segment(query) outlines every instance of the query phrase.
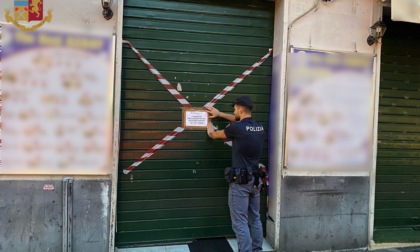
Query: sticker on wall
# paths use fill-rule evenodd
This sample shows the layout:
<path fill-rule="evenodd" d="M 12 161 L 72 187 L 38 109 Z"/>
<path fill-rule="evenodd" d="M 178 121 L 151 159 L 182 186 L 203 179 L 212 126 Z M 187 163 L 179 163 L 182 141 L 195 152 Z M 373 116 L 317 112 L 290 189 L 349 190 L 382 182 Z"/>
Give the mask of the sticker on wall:
<path fill-rule="evenodd" d="M 43 190 L 46 191 L 54 191 L 55 187 L 54 189 L 54 184 L 50 183 L 46 184 L 43 185 Z"/>

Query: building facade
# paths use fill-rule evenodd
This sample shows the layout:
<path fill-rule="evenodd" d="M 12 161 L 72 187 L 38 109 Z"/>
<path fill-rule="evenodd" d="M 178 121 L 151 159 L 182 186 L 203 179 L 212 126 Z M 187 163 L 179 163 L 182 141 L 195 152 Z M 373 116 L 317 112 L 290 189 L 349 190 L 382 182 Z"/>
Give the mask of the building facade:
<path fill-rule="evenodd" d="M 42 19 L 13 1 L 1 3 L 1 9 L 17 10 L 9 17 L 1 18 L 3 51 L 6 43 L 4 29 L 12 26 L 18 31 L 8 31 L 15 40 L 12 48 L 21 53 L 14 57 L 13 50 L 2 55 L 2 89 L 5 95 L 17 93 L 12 84 L 26 85 L 22 92 L 38 90 L 29 80 L 11 75 L 15 72 L 46 71 L 60 79 L 45 83 L 62 83 L 63 90 L 41 88 L 38 95 L 42 104 L 41 111 L 49 111 L 54 101 L 68 98 L 68 104 L 57 108 L 65 112 L 71 106 L 75 108 L 74 129 L 69 129 L 69 138 L 53 138 L 58 153 L 77 153 L 67 166 L 61 163 L 51 166 L 9 166 L 2 156 L 0 207 L 4 212 L 0 218 L 1 251 L 86 251 L 90 250 L 109 251 L 119 248 L 186 242 L 196 239 L 232 236 L 227 200 L 227 185 L 223 178 L 223 169 L 230 165 L 230 147 L 222 142 L 209 141 L 204 130 L 181 129 L 183 117 L 182 106 L 202 107 L 273 48 L 273 55 L 214 105 L 222 111 L 229 112 L 236 96 L 249 95 L 255 103 L 254 117 L 261 121 L 268 134 L 261 163 L 268 166 L 270 183 L 261 203 L 261 214 L 267 239 L 276 251 L 311 251 L 365 248 L 376 242 L 419 242 L 417 231 L 419 223 L 417 132 L 419 76 L 419 23 L 396 21 L 390 1 L 326 1 L 322 0 L 246 1 L 137 1 L 125 0 L 89 2 L 73 1 L 70 7 L 44 1 Z M 36 147 L 21 139 L 21 147 L 29 157 L 37 147 L 46 152 L 42 122 L 37 123 L 41 126 L 29 129 L 22 127 L 21 132 L 33 132 Z M 369 45 L 366 38 L 375 33 L 369 28 L 379 20 L 383 21 L 387 27 L 384 37 Z M 56 119 L 50 116 L 44 131 L 66 136 L 59 124 L 69 116 L 65 113 Z M 41 69 L 40 65 L 57 46 L 66 48 L 59 53 L 68 57 L 54 58 Z M 9 62 L 22 62 L 22 54 L 37 63 L 31 67 L 15 66 Z M 3 131 L 3 155 L 11 152 L 6 142 L 10 133 Z M 218 128 L 226 127 L 226 121 L 213 120 Z M 75 62 L 67 55 L 85 55 Z M 3 122 L 14 117 L 6 112 Z M 44 97 L 45 91 L 60 95 Z M 11 101 L 4 101 L 4 114 Z M 78 158 L 89 152 L 87 160 Z M 25 113 L 18 109 L 21 120 Z M 28 157 L 27 164 L 36 164 Z M 53 19 L 42 21 L 50 15 Z"/>

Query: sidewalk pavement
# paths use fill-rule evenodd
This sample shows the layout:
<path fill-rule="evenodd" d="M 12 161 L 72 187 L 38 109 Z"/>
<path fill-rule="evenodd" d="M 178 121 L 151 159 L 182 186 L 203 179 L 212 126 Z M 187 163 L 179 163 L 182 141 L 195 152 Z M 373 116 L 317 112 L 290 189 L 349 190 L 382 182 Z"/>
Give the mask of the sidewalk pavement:
<path fill-rule="evenodd" d="M 413 246 L 415 247 L 410 247 L 394 248 L 389 248 L 376 250 L 372 250 L 370 251 L 379 252 L 411 252 L 420 252 L 420 246 Z"/>
<path fill-rule="evenodd" d="M 371 250 L 369 251 L 380 252 L 413 252 L 417 251 L 420 252 L 420 243 L 373 243 L 371 246 Z"/>
<path fill-rule="evenodd" d="M 380 252 L 420 252 L 420 244 L 400 244 L 396 243 L 394 244 L 375 244 L 371 250 L 364 249 L 344 250 L 340 251 L 347 252 L 363 252 L 367 251 Z M 131 248 L 117 249 L 114 251 L 118 252 L 190 252 L 188 245 L 184 244 L 185 245 L 175 245 L 165 246 L 147 247 Z M 233 251 L 237 252 L 236 239 L 232 238 L 231 239 L 227 239 Z M 269 252 L 274 251 L 266 240 L 264 240 L 263 249 L 264 252 Z"/>

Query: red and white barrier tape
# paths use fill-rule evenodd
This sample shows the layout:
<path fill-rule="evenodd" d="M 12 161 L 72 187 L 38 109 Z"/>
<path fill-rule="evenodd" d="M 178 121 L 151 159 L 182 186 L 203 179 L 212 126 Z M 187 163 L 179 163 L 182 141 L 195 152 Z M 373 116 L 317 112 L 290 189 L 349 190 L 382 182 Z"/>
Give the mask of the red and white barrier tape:
<path fill-rule="evenodd" d="M 249 75 L 258 67 L 271 55 L 272 51 L 271 47 L 267 54 L 260 59 L 259 61 L 255 63 L 245 71 L 237 78 L 233 81 L 216 95 L 213 99 L 203 106 L 206 107 L 212 107 L 219 101 L 223 98 L 225 97 L 225 95 L 231 91 Z"/>
<path fill-rule="evenodd" d="M 259 164 L 259 169 L 261 169 L 263 173 L 265 173 L 266 174 L 264 178 L 262 178 L 262 182 L 267 186 L 269 186 L 269 180 L 268 171 L 265 165 L 264 165 L 260 163 Z"/>
<path fill-rule="evenodd" d="M 135 53 L 138 57 L 146 66 L 149 70 L 164 87 L 180 102 L 182 106 L 187 107 L 192 107 L 192 106 L 175 88 L 170 84 L 168 80 L 163 77 L 158 70 L 154 68 L 154 67 L 129 41 L 123 39 L 123 43 L 127 44 Z"/>
<path fill-rule="evenodd" d="M 128 174 L 130 172 L 134 169 L 144 161 L 149 158 L 158 150 L 162 148 L 165 144 L 173 139 L 180 133 L 185 129 L 181 127 L 177 127 L 176 129 L 166 136 L 156 144 L 144 154 L 134 163 L 126 169 L 122 170 L 124 174 Z"/>
<path fill-rule="evenodd" d="M 134 46 L 127 40 L 123 40 L 123 43 L 126 43 L 136 54 L 162 85 L 185 107 L 191 107 L 191 105 L 170 83 L 160 74 Z M 268 53 L 250 67 L 237 78 L 216 95 L 213 99 L 204 105 L 204 107 L 212 107 L 219 101 L 229 92 L 241 82 L 268 58 L 272 52 L 271 48 Z M 176 129 L 166 136 L 156 144 L 144 154 L 135 162 L 126 169 L 124 169 L 122 173 L 127 174 L 133 170 L 144 161 L 150 158 L 155 152 L 163 147 L 167 142 L 171 141 L 180 133 L 185 129 L 181 127 L 177 127 Z"/>

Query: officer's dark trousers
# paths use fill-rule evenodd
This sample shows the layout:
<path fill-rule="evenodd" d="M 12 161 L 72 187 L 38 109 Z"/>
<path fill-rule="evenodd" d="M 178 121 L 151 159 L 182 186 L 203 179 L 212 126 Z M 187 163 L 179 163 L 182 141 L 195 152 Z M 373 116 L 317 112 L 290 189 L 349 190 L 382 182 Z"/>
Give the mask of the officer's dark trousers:
<path fill-rule="evenodd" d="M 229 205 L 233 231 L 235 232 L 237 238 L 239 251 L 242 252 L 258 252 L 262 251 L 263 235 L 262 226 L 259 213 L 260 207 L 260 194 L 259 189 L 254 188 L 252 179 L 252 181 L 244 185 L 239 185 L 235 183 L 230 183 L 229 192 Z"/>

